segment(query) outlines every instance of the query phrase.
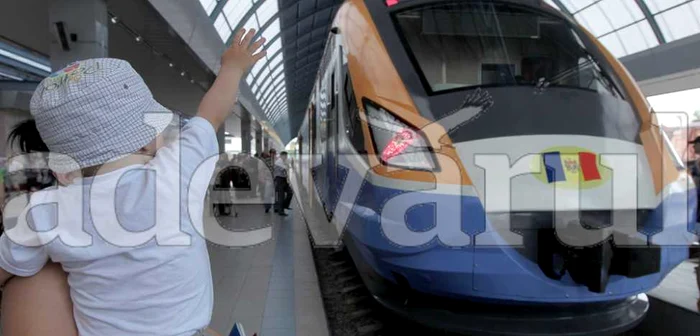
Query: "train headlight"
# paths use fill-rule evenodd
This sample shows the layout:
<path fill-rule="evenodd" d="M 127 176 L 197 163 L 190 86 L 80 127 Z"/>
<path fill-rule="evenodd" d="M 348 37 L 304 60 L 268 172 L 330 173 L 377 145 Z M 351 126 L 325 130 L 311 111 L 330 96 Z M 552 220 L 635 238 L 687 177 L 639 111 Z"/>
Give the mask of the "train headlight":
<path fill-rule="evenodd" d="M 424 136 L 418 129 L 414 128 L 399 120 L 386 110 L 370 102 L 366 100 L 365 109 L 367 113 L 367 119 L 376 151 L 382 163 L 389 166 L 399 167 L 404 169 L 433 171 L 437 168 L 433 156 L 431 149 Z"/>

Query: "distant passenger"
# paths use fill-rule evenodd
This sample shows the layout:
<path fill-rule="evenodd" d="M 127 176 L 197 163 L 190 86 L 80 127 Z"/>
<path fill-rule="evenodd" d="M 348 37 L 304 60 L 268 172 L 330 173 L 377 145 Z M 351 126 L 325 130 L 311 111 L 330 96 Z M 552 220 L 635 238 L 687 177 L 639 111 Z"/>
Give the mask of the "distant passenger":
<path fill-rule="evenodd" d="M 269 213 L 269 211 L 272 207 L 275 202 L 275 196 L 276 194 L 274 176 L 274 160 L 275 152 L 273 148 L 267 153 L 263 153 L 262 158 L 263 161 L 267 170 L 264 174 L 261 174 L 261 176 L 272 176 L 272 180 L 270 182 L 269 178 L 264 181 L 266 183 L 260 183 L 263 187 L 262 194 L 265 213 Z"/>
<path fill-rule="evenodd" d="M 0 239 L 0 285 L 4 285 L 2 311 L 3 335 L 205 335 L 211 319 L 213 304 L 213 286 L 207 247 L 203 237 L 202 206 L 216 164 L 209 159 L 219 155 L 216 132 L 233 111 L 241 77 L 267 53 L 259 51 L 265 40 L 252 41 L 257 32 L 241 30 L 234 36 L 232 46 L 223 54 L 218 77 L 201 102 L 197 115 L 184 125 L 173 123 L 173 113 L 158 103 L 138 73 L 125 61 L 106 58 L 76 62 L 44 79 L 33 95 L 30 109 L 42 138 L 50 151 L 49 166 L 57 179 L 59 187 L 33 193 L 30 204 L 17 216 L 16 230 L 8 228 Z M 133 241 L 159 224 L 158 239 Z M 171 219 L 181 234 L 161 230 Z M 50 236 L 54 228 L 61 235 L 59 240 Z"/>
<path fill-rule="evenodd" d="M 282 216 L 287 216 L 284 210 L 291 210 L 290 206 L 293 196 L 293 192 L 288 181 L 288 153 L 284 151 L 280 153 L 280 158 L 275 163 L 274 170 L 276 194 L 275 207 L 275 212 Z"/>

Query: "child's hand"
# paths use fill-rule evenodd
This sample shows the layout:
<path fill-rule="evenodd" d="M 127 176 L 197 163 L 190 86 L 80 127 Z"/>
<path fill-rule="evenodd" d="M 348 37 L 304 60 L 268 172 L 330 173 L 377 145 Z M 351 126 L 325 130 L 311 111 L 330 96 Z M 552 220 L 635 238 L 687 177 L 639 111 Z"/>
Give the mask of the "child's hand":
<path fill-rule="evenodd" d="M 233 111 L 236 101 L 239 88 L 239 83 L 243 75 L 258 61 L 266 55 L 266 51 L 263 50 L 258 52 L 265 42 L 264 38 L 259 40 L 252 44 L 251 43 L 256 32 L 252 29 L 245 35 L 245 29 L 242 29 L 234 35 L 232 46 L 222 55 L 221 64 L 221 68 L 216 80 L 205 96 L 200 104 L 197 115 L 209 121 L 216 131 L 219 129 L 226 119 Z"/>
<path fill-rule="evenodd" d="M 242 29 L 237 32 L 232 41 L 232 46 L 222 54 L 222 70 L 236 70 L 243 74 L 250 69 L 254 64 L 266 55 L 266 51 L 264 50 L 257 52 L 263 45 L 266 39 L 262 38 L 252 44 L 251 43 L 256 32 L 253 28 L 245 35 L 245 29 Z"/>

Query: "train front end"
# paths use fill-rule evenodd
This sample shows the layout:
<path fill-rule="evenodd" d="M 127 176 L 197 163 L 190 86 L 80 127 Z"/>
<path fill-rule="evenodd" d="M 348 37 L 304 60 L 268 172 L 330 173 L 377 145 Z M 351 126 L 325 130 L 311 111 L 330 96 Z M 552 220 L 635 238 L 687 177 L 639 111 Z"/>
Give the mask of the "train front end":
<path fill-rule="evenodd" d="M 560 334 L 619 333 L 634 327 L 645 315 L 649 305 L 644 293 L 657 286 L 667 273 L 688 257 L 688 246 L 694 238 L 696 191 L 630 75 L 601 44 L 579 26 L 539 1 L 367 1 L 352 1 L 341 9 L 337 21 L 346 40 L 349 66 L 361 111 L 365 145 L 371 167 L 347 223 L 345 240 L 372 293 L 386 306 L 419 321 L 461 331 L 501 334 Z M 363 33 L 353 32 L 352 28 L 363 27 Z"/>

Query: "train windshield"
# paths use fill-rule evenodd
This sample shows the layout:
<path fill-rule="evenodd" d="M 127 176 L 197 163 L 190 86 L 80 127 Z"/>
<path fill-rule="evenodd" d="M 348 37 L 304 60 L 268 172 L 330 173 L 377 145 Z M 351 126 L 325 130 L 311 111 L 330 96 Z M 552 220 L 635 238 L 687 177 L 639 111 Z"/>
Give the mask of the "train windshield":
<path fill-rule="evenodd" d="M 429 92 L 433 93 L 482 86 L 514 86 L 569 87 L 595 91 L 621 97 L 617 89 L 586 49 L 578 35 L 566 21 L 521 6 L 488 2 L 459 2 L 426 5 L 396 13 L 394 17 L 402 39 L 422 77 Z"/>

